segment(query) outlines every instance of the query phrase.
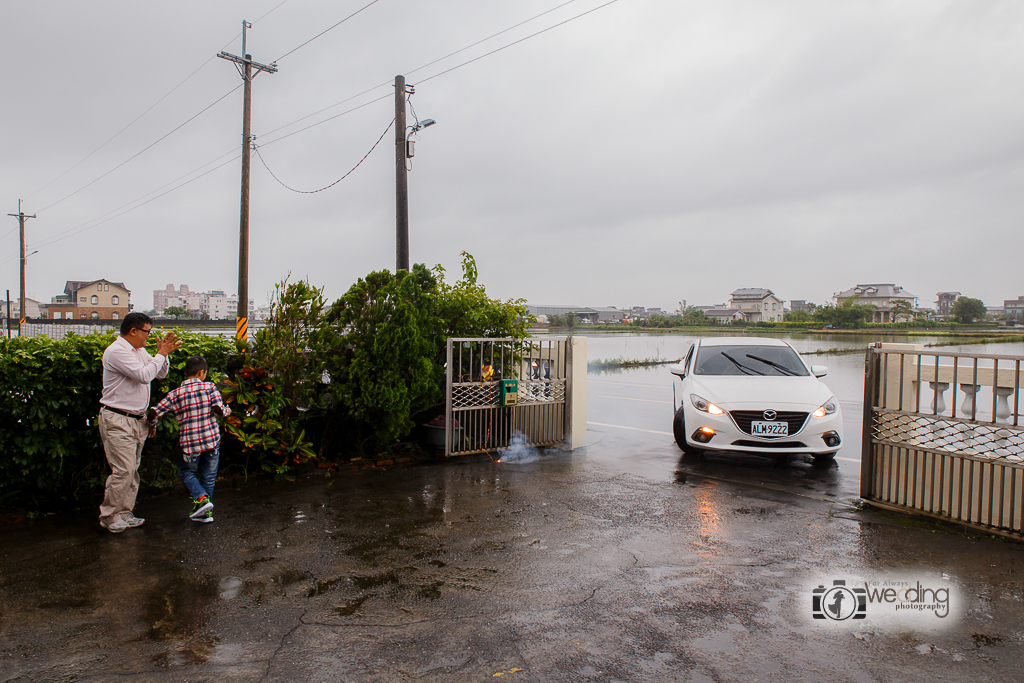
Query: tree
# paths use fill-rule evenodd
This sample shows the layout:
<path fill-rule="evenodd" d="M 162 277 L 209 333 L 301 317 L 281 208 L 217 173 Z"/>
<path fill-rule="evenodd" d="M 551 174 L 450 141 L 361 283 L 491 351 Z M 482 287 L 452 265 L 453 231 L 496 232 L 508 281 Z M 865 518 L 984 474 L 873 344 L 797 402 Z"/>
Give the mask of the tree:
<path fill-rule="evenodd" d="M 914 319 L 915 315 L 913 308 L 909 302 L 905 300 L 897 300 L 891 304 L 891 316 L 892 322 L 908 322 Z"/>
<path fill-rule="evenodd" d="M 857 304 L 855 297 L 848 297 L 841 306 L 824 305 L 817 307 L 813 315 L 814 320 L 840 328 L 856 328 L 863 327 L 866 321 L 871 318 L 876 310 L 874 306 Z"/>
<path fill-rule="evenodd" d="M 802 309 L 792 311 L 785 316 L 785 321 L 790 322 L 808 322 L 812 321 L 813 317 L 810 311 Z"/>
<path fill-rule="evenodd" d="M 165 308 L 164 315 L 167 316 L 173 315 L 175 319 L 179 319 L 181 317 L 190 318 L 191 316 L 190 312 L 186 309 L 182 307 L 176 306 Z"/>
<path fill-rule="evenodd" d="M 987 310 L 984 304 L 981 300 L 968 297 L 959 297 L 954 303 L 951 309 L 951 315 L 962 324 L 970 324 L 977 320 L 981 320 L 985 318 L 987 314 Z"/>
<path fill-rule="evenodd" d="M 572 312 L 562 314 L 554 314 L 549 317 L 549 325 L 552 327 L 563 327 L 573 329 L 577 326 L 578 319 Z"/>
<path fill-rule="evenodd" d="M 685 324 L 697 326 L 700 325 L 706 325 L 711 323 L 710 319 L 705 314 L 702 310 L 695 308 L 691 308 L 685 312 L 684 320 Z"/>

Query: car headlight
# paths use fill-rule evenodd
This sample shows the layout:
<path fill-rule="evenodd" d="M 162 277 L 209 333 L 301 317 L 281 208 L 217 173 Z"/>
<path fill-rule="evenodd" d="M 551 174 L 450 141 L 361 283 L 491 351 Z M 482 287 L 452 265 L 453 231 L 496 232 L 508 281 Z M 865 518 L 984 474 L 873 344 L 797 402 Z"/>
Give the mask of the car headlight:
<path fill-rule="evenodd" d="M 703 412 L 706 412 L 712 415 L 723 415 L 725 411 L 713 403 L 695 394 L 690 394 L 691 402 L 695 408 Z"/>
<path fill-rule="evenodd" d="M 832 397 L 812 413 L 813 417 L 821 418 L 835 413 L 838 409 L 838 405 L 836 399 Z"/>

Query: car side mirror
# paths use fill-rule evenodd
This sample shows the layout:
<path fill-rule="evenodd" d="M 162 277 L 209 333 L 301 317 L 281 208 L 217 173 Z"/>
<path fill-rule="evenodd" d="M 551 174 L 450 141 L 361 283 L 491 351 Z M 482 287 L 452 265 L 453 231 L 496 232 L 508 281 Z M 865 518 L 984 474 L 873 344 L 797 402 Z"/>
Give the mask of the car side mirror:
<path fill-rule="evenodd" d="M 668 366 L 671 373 L 680 377 L 685 377 L 686 373 L 684 364 L 673 364 Z"/>
<path fill-rule="evenodd" d="M 828 371 L 828 367 L 823 365 L 812 365 L 811 370 L 812 374 L 816 377 L 820 378 L 826 375 Z"/>

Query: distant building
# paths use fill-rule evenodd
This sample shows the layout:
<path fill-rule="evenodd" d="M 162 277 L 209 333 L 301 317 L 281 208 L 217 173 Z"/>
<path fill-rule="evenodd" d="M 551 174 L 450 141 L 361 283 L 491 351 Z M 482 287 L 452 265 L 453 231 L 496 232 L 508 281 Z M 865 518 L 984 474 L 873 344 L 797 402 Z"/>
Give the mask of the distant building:
<path fill-rule="evenodd" d="M 154 290 L 154 310 L 156 315 L 160 316 L 164 315 L 167 309 L 175 307 L 184 309 L 197 318 L 205 316 L 211 319 L 218 320 L 233 319 L 237 316 L 238 298 L 235 294 L 228 296 L 224 290 L 211 290 L 207 292 L 192 292 L 188 285 L 183 284 L 176 290 L 173 284 L 168 284 L 164 290 Z M 254 300 L 249 301 L 249 311 L 255 310 Z"/>
<path fill-rule="evenodd" d="M 961 292 L 938 292 L 937 295 L 936 306 L 935 310 L 938 315 L 944 318 L 950 314 L 953 305 L 957 298 L 961 296 Z"/>
<path fill-rule="evenodd" d="M 893 306 L 900 301 L 907 303 L 912 309 L 916 309 L 918 297 L 891 283 L 880 283 L 878 284 L 859 284 L 854 287 L 835 294 L 834 297 L 836 305 L 841 305 L 846 300 L 853 297 L 857 304 L 876 306 L 876 310 L 871 322 L 884 323 L 894 322 Z"/>
<path fill-rule="evenodd" d="M 588 307 L 561 305 L 528 305 L 528 313 L 540 318 L 548 319 L 554 315 L 572 314 L 582 321 L 593 323 L 622 323 L 626 315 L 626 311 L 612 307 Z"/>
<path fill-rule="evenodd" d="M 614 307 L 594 307 L 590 309 L 596 313 L 592 322 L 605 324 L 618 323 L 623 323 L 625 316 L 625 312 Z"/>
<path fill-rule="evenodd" d="M 730 297 L 729 309 L 739 310 L 743 314 L 743 319 L 749 322 L 782 322 L 785 310 L 783 303 L 771 290 L 762 288 L 742 288 L 734 291 Z"/>
<path fill-rule="evenodd" d="M 161 315 L 166 308 L 174 306 L 180 306 L 182 301 L 190 292 L 189 286 L 183 283 L 177 291 L 173 284 L 168 284 L 164 290 L 154 290 L 153 295 L 153 309 L 157 315 Z"/>
<path fill-rule="evenodd" d="M 804 300 L 790 300 L 790 310 L 793 311 L 801 310 L 808 311 L 812 310 L 810 305 Z"/>
<path fill-rule="evenodd" d="M 1003 305 L 1003 313 L 1015 323 L 1024 323 L 1024 296 L 1020 296 L 1016 299 L 1004 300 Z"/>
<path fill-rule="evenodd" d="M 52 298 L 46 309 L 49 319 L 94 319 L 115 320 L 123 318 L 132 308 L 130 301 L 130 292 L 123 283 L 103 279 L 92 281 L 67 281 L 64 292 Z"/>
<path fill-rule="evenodd" d="M 30 319 L 37 319 L 43 317 L 48 313 L 46 309 L 47 305 L 31 298 L 27 297 L 25 298 L 26 317 Z M 20 314 L 20 298 L 11 298 L 9 311 L 12 318 L 17 318 Z M 0 317 L 6 317 L 8 313 L 8 301 L 0 301 Z"/>
<path fill-rule="evenodd" d="M 723 305 L 719 308 L 710 308 L 703 311 L 705 316 L 713 320 L 717 323 L 727 323 L 735 321 L 741 321 L 745 319 L 743 312 L 739 309 L 729 308 Z M 697 308 L 704 308 L 702 307 L 694 307 Z"/>

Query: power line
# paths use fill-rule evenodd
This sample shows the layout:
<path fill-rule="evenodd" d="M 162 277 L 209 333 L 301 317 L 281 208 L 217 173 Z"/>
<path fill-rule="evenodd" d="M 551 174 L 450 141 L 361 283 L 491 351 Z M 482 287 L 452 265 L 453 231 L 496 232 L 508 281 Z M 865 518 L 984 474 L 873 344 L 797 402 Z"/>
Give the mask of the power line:
<path fill-rule="evenodd" d="M 274 60 L 273 64 L 295 52 L 310 43 L 359 14 L 371 6 L 380 1 L 378 0 L 373 0 L 358 10 L 320 33 L 294 48 L 275 60 Z"/>
<path fill-rule="evenodd" d="M 183 183 L 117 214 L 96 222 L 91 221 L 80 225 L 79 228 L 74 228 L 59 237 L 56 237 L 40 243 L 31 245 L 34 248 L 41 248 L 62 240 L 92 229 L 102 224 L 126 214 L 168 194 L 182 188 L 203 177 L 235 161 L 240 156 L 234 157 L 219 165 Z"/>
<path fill-rule="evenodd" d="M 589 14 L 615 3 L 619 0 L 611 0 L 598 6 L 574 16 L 570 18 L 522 38 L 513 42 L 472 59 L 440 72 L 420 81 L 420 83 L 428 81 L 451 72 L 455 70 L 501 51 L 518 44 L 556 28 L 564 25 Z M 105 219 L 92 225 L 88 225 L 94 221 L 80 225 L 79 228 L 86 225 L 90 226 L 81 230 L 74 228 L 65 235 L 61 236 L 57 236 L 39 245 L 33 245 L 33 247 L 38 246 L 46 246 L 53 243 L 74 235 L 97 226 L 101 224 L 125 214 L 148 203 L 166 195 L 189 184 L 210 173 L 220 168 L 234 160 L 234 158 L 216 167 L 186 182 L 152 198 L 127 210 Z M 546 14 L 558 9 L 575 1 L 576 0 L 570 0 L 553 8 L 528 19 L 500 32 L 496 33 L 489 37 L 476 42 L 466 47 L 449 54 L 441 58 L 428 63 L 409 72 L 409 74 L 427 67 L 440 61 L 472 47 L 504 33 Z M 266 146 L 274 143 L 296 134 L 330 121 L 357 110 L 379 101 L 390 98 L 391 94 L 388 94 L 352 108 L 323 120 L 287 134 L 263 144 L 262 146 Z M 351 100 L 373 91 L 374 90 L 388 84 L 388 82 L 383 83 L 383 84 L 376 86 L 357 95 L 353 96 L 319 111 L 285 125 L 271 131 L 268 134 L 275 132 L 316 115 L 317 114 L 337 106 Z M 206 111 L 208 109 L 213 106 L 236 90 L 237 90 L 237 87 L 230 92 L 190 119 L 183 124 L 149 146 L 151 147 L 156 144 L 169 135 L 179 129 L 190 121 Z M 336 26 L 362 11 L 379 0 L 375 0 L 371 3 L 344 20 L 335 25 Z M 312 40 L 314 40 L 321 35 L 332 29 L 328 29 L 312 39 L 292 50 L 292 52 L 300 48 Z M 288 0 L 284 0 L 271 10 L 271 12 L 284 4 Z M 72 194 L 74 194 L 89 186 L 87 185 Z M 150 148 L 148 147 L 134 156 L 136 156 Z M 56 202 L 45 208 L 49 208 L 60 202 Z M 262 157 L 257 153 L 266 167 L 266 164 Z M 348 172 L 350 173 L 356 169 L 359 164 Z M 215 162 L 216 160 L 209 162 L 203 166 L 205 166 Z M 120 167 L 119 166 L 105 174 L 106 175 Z M 336 184 L 346 176 L 343 177 L 331 185 Z M 63 201 L 73 195 L 69 195 L 60 201 Z M 135 202 L 128 202 L 130 203 L 122 206 L 127 206 Z M 361 164 L 366 157 L 365 157 L 359 163 Z M 132 159 L 130 159 L 120 165 L 122 165 Z M 271 170 L 267 167 L 268 173 Z M 274 176 L 276 180 L 281 181 Z M 285 57 L 290 53 L 286 53 Z M 100 178 L 96 178 L 97 182 Z M 385 131 L 385 136 L 388 131 Z M 377 145 L 375 143 L 374 149 Z M 274 175 L 271 171 L 272 177 Z M 373 148 L 369 151 L 372 152 Z M 330 27 L 334 29 L 334 26 Z M 162 187 L 168 187 L 166 185 Z M 72 232 L 76 230 L 78 232 Z M 186 176 L 181 177 L 187 177 L 187 173 Z M 5 262 L 0 262 L 1 264 Z M 118 209 L 113 210 L 117 211 Z"/>
<path fill-rule="evenodd" d="M 417 84 L 423 83 L 448 73 L 501 51 L 566 24 L 615 3 L 620 0 L 610 0 L 603 4 L 586 11 L 542 30 L 536 32 L 513 42 L 455 66 L 428 77 L 417 82 Z"/>
<path fill-rule="evenodd" d="M 273 178 L 280 184 L 287 189 L 293 192 L 307 194 L 311 194 L 320 192 L 330 188 L 339 183 L 346 178 L 360 166 L 376 148 L 395 122 L 394 118 L 371 148 L 354 167 L 337 180 L 330 184 L 317 190 L 309 191 L 304 191 L 295 189 L 287 185 L 277 177 L 267 164 L 259 151 L 258 147 L 254 145 L 253 148 L 260 160 Z"/>
<path fill-rule="evenodd" d="M 569 0 L 480 40 L 418 67 L 405 73 L 414 73 L 494 38 L 572 3 L 577 0 Z M 419 82 L 424 82 L 462 67 L 565 24 L 618 1 L 611 1 L 530 35 L 480 56 L 434 75 Z M 307 115 L 262 134 L 265 137 L 372 92 L 378 89 L 393 84 L 389 80 Z M 275 139 L 274 142 L 325 123 L 375 102 L 390 98 L 389 94 L 353 108 Z"/>
<path fill-rule="evenodd" d="M 252 22 L 254 24 L 258 23 L 264 18 L 288 2 L 288 0 L 282 0 L 281 2 L 261 16 L 257 19 Z M 226 47 L 221 49 L 227 49 L 227 45 Z"/>
<path fill-rule="evenodd" d="M 189 123 L 194 120 L 243 86 L 238 85 L 196 114 L 137 153 L 100 176 L 59 200 L 38 211 L 40 213 L 61 203 L 97 182 L 125 165 L 139 156 Z"/>
<path fill-rule="evenodd" d="M 169 182 L 130 201 L 118 207 L 74 227 L 44 238 L 47 244 L 56 241 L 63 236 L 71 233 L 82 227 L 95 222 L 136 203 L 155 193 L 180 181 L 200 171 L 210 165 L 218 162 L 226 156 L 236 153 L 235 148 L 211 160 Z M 38 245 L 32 244 L 33 247 Z"/>
<path fill-rule="evenodd" d="M 567 0 L 567 1 L 532 17 L 475 42 L 469 45 L 407 72 L 406 75 L 411 74 L 458 54 L 526 24 L 545 15 L 557 10 L 576 1 L 577 0 Z M 390 81 L 384 84 L 390 83 Z"/>
<path fill-rule="evenodd" d="M 215 55 L 210 57 L 184 79 L 116 133 L 79 161 L 55 178 L 26 197 L 26 200 L 37 194 L 62 178 L 86 161 L 131 127 L 193 77 L 216 57 Z M 289 0 L 284 0 L 270 10 L 253 23 L 258 22 L 287 2 Z M 239 33 L 226 44 L 222 50 L 231 45 L 241 34 Z"/>
<path fill-rule="evenodd" d="M 392 95 L 388 94 L 362 104 L 340 113 L 318 122 L 292 132 L 281 136 L 263 144 L 265 146 L 275 143 L 286 138 L 335 119 L 353 112 L 375 103 L 386 99 L 390 99 Z"/>

